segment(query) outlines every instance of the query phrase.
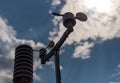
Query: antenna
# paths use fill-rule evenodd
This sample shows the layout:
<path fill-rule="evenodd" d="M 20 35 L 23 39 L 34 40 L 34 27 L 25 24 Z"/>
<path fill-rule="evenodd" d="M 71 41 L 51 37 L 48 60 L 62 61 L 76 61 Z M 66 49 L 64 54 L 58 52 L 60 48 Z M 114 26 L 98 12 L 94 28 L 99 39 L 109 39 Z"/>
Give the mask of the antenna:
<path fill-rule="evenodd" d="M 62 16 L 64 15 L 57 13 L 53 12 L 51 13 L 55 16 Z"/>

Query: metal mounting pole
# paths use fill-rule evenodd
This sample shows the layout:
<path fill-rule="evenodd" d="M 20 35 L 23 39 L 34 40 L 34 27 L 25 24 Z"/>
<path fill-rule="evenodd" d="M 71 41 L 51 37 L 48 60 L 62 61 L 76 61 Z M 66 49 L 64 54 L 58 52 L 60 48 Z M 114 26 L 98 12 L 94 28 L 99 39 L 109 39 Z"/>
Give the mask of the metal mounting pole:
<path fill-rule="evenodd" d="M 59 53 L 59 49 L 55 51 L 55 56 L 54 54 L 55 60 L 55 65 L 56 77 L 56 83 L 61 83 L 61 78 L 60 65 Z"/>

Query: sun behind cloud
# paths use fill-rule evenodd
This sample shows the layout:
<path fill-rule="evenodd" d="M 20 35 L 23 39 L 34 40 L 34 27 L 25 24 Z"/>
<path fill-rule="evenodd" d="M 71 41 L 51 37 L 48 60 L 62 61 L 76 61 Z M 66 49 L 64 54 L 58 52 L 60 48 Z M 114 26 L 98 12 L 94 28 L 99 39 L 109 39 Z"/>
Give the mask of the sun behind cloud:
<path fill-rule="evenodd" d="M 86 5 L 89 9 L 91 9 L 95 10 L 100 13 L 106 13 L 110 12 L 112 8 L 111 9 L 112 2 L 111 4 L 111 0 L 84 0 Z"/>

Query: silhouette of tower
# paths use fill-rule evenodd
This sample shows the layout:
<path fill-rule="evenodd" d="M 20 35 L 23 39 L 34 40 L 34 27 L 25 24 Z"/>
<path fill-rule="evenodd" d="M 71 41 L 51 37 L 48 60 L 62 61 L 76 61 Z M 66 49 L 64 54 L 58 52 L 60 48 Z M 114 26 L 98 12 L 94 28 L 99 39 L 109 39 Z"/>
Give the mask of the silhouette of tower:
<path fill-rule="evenodd" d="M 26 45 L 21 45 L 17 47 L 15 51 L 15 55 L 14 70 L 13 79 L 13 83 L 32 83 L 33 81 L 33 50 L 30 46 Z"/>

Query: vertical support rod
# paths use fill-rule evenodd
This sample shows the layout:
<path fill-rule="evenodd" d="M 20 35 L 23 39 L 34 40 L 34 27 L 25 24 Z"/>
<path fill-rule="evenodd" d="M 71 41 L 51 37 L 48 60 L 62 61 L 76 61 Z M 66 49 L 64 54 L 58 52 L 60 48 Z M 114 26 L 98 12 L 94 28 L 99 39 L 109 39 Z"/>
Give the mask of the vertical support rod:
<path fill-rule="evenodd" d="M 59 54 L 59 50 L 55 50 L 55 64 L 56 76 L 56 83 L 61 83 L 61 76 L 60 67 Z"/>

